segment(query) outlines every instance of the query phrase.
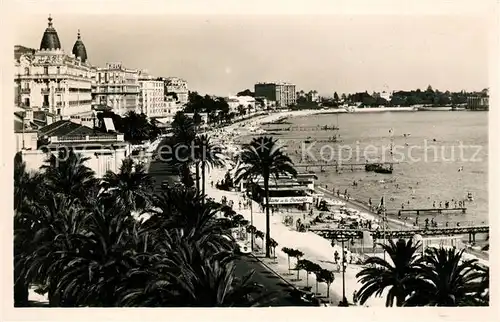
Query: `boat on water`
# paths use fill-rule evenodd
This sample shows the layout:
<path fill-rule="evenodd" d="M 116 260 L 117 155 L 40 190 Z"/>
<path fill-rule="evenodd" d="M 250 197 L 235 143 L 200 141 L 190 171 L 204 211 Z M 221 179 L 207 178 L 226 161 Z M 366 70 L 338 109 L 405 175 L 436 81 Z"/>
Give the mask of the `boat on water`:
<path fill-rule="evenodd" d="M 365 165 L 365 171 L 369 172 L 373 172 L 385 174 L 392 174 L 393 170 L 392 164 L 388 167 L 384 167 L 384 165 L 383 164 L 375 163 L 370 163 Z"/>
<path fill-rule="evenodd" d="M 422 107 L 417 107 L 417 111 L 451 111 L 452 109 L 452 107 L 450 106 L 420 106 Z"/>

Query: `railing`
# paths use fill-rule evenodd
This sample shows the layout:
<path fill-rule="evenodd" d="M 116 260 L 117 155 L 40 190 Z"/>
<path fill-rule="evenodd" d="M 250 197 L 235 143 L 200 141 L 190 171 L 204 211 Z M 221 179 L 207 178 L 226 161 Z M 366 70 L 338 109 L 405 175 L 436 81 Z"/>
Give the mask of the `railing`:
<path fill-rule="evenodd" d="M 56 106 L 59 107 L 64 106 L 64 102 L 56 102 Z"/>
<path fill-rule="evenodd" d="M 64 92 L 65 90 L 65 89 L 60 87 L 56 87 L 55 90 L 56 93 L 60 92 Z"/>
<path fill-rule="evenodd" d="M 20 90 L 20 93 L 23 94 L 30 94 L 31 90 L 30 88 L 24 88 Z"/>
<path fill-rule="evenodd" d="M 100 135 L 72 136 L 56 137 L 58 136 L 51 137 L 50 141 L 51 143 L 66 142 L 97 142 L 95 141 L 103 142 L 107 142 L 111 141 L 118 142 L 124 141 L 124 135 L 122 134 L 119 134 L 115 135 Z"/>
<path fill-rule="evenodd" d="M 41 89 L 41 93 L 44 94 L 49 94 L 50 93 L 50 89 L 48 88 L 43 88 L 45 89 Z"/>

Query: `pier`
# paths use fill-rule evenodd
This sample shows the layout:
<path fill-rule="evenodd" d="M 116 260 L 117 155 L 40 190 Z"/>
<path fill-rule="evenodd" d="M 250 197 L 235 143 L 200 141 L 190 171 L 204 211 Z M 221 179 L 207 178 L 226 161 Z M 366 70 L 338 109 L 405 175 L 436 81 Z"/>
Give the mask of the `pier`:
<path fill-rule="evenodd" d="M 436 213 L 440 214 L 444 212 L 457 212 L 466 213 L 467 209 L 468 208 L 462 207 L 459 207 L 455 208 L 425 208 L 411 209 L 387 210 L 387 213 L 390 214 L 395 215 L 397 210 L 397 215 L 399 216 L 406 212 L 407 213 L 415 213 L 419 216 L 420 212 L 429 213 Z"/>
<path fill-rule="evenodd" d="M 341 163 L 343 162 L 338 163 L 334 160 L 333 163 L 321 163 L 301 164 L 297 164 L 293 166 L 296 168 L 298 167 L 305 168 L 305 171 L 307 171 L 311 168 L 319 168 L 322 173 L 324 170 L 324 168 L 331 167 L 335 167 L 335 170 L 338 171 L 346 168 L 352 170 L 350 171 L 359 170 L 365 170 L 365 166 L 369 163 Z M 400 163 L 398 162 L 377 162 L 377 164 L 384 165 L 392 165 Z"/>
<path fill-rule="evenodd" d="M 325 229 L 311 228 L 309 230 L 325 238 L 329 239 L 348 238 L 359 239 L 363 238 L 363 232 L 369 232 L 374 239 L 388 239 L 411 238 L 415 235 L 428 236 L 443 236 L 462 235 L 469 234 L 469 241 L 474 242 L 476 233 L 489 233 L 489 225 L 473 225 L 475 226 L 444 228 L 420 228 L 396 230 L 378 230 L 347 229 L 323 228 Z"/>
<path fill-rule="evenodd" d="M 336 126 L 332 126 L 324 125 L 322 126 L 289 126 L 277 127 L 263 128 L 264 130 L 269 131 L 335 131 L 340 129 Z"/>

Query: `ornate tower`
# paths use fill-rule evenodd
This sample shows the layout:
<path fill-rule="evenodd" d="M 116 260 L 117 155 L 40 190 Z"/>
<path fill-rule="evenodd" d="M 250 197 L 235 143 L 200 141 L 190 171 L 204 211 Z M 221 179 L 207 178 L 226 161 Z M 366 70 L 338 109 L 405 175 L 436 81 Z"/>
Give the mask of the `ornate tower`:
<path fill-rule="evenodd" d="M 85 46 L 82 40 L 81 39 L 80 30 L 78 30 L 77 39 L 73 47 L 72 52 L 73 55 L 81 60 L 81 62 L 86 62 L 87 58 L 87 54 Z"/>
<path fill-rule="evenodd" d="M 45 31 L 42 38 L 40 46 L 40 50 L 56 50 L 61 49 L 61 46 L 59 38 L 57 33 L 53 26 L 52 19 L 50 15 L 49 14 L 48 22 L 48 26 Z"/>

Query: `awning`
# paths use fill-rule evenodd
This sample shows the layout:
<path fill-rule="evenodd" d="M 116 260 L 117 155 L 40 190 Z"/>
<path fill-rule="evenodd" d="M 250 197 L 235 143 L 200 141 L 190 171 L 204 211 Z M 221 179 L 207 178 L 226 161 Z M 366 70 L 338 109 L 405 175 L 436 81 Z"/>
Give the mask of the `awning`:
<path fill-rule="evenodd" d="M 106 131 L 112 131 L 116 132 L 116 130 L 114 126 L 113 120 L 110 118 L 103 118 Z"/>

